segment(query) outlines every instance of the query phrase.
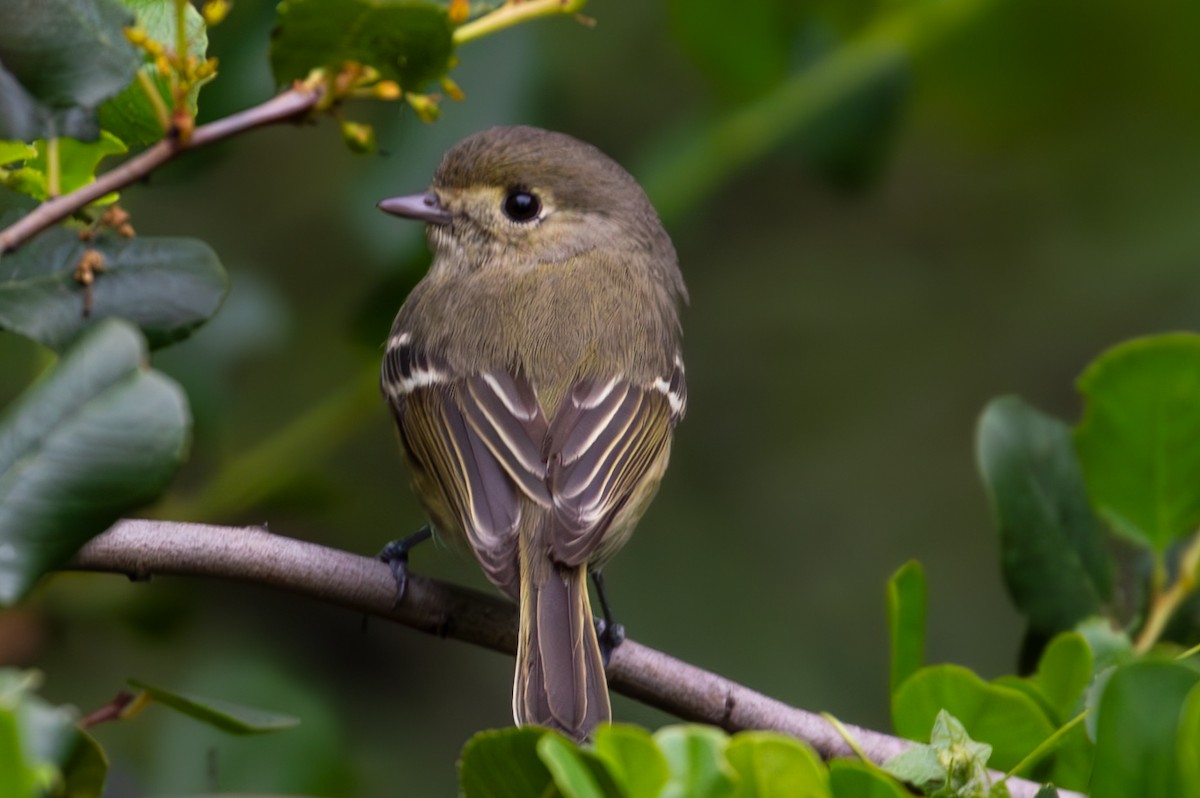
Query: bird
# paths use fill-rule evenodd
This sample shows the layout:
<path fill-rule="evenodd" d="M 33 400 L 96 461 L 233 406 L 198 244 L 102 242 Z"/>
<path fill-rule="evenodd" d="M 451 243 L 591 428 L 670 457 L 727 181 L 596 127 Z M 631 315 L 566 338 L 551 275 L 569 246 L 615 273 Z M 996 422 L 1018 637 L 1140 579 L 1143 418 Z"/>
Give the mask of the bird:
<path fill-rule="evenodd" d="M 428 514 L 436 537 L 467 548 L 490 581 L 520 605 L 513 701 L 515 723 L 545 726 L 580 742 L 612 717 L 602 647 L 593 618 L 587 582 L 626 542 L 657 490 L 668 463 L 673 431 L 686 412 L 687 398 L 679 314 L 688 297 L 674 246 L 646 194 L 629 172 L 597 148 L 566 134 L 527 126 L 505 126 L 478 132 L 448 149 L 426 192 L 383 200 L 378 207 L 389 214 L 424 222 L 433 262 L 395 316 L 382 359 L 381 387 L 395 421 L 415 492 Z"/>

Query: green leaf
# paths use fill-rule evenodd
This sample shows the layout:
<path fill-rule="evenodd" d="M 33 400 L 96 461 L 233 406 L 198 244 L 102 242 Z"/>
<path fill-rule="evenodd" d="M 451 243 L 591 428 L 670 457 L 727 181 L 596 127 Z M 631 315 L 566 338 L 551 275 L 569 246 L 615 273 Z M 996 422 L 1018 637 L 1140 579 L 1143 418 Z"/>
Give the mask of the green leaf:
<path fill-rule="evenodd" d="M 1014 602 L 1036 630 L 1048 634 L 1068 630 L 1085 617 L 1100 614 L 1112 594 L 1113 565 L 1105 544 L 1103 528 L 1092 511 L 1068 427 L 1013 397 L 1003 397 L 990 402 L 980 418 L 977 435 L 977 458 L 999 532 L 1004 579 Z"/>
<path fill-rule="evenodd" d="M 987 766 L 993 751 L 992 746 L 972 739 L 961 722 L 944 709 L 937 714 L 930 739 L 930 745 L 937 753 L 950 778 L 949 785 L 956 790 L 988 782 Z"/>
<path fill-rule="evenodd" d="M 60 176 L 59 181 L 59 194 L 66 194 L 94 181 L 98 164 L 107 156 L 126 152 L 127 148 L 124 143 L 107 131 L 102 131 L 95 141 L 83 142 L 70 138 L 57 139 Z M 26 159 L 25 166 L 16 169 L 0 172 L 0 182 L 12 189 L 44 201 L 49 197 L 47 178 L 48 170 L 48 142 L 38 139 L 30 149 L 34 157 Z M 116 198 L 114 193 L 102 198 L 97 203 L 111 202 Z"/>
<path fill-rule="evenodd" d="M 667 762 L 648 731 L 639 727 L 624 725 L 602 725 L 595 731 L 593 745 L 596 755 L 606 763 L 609 771 L 626 798 L 657 798 L 670 777 Z"/>
<path fill-rule="evenodd" d="M 1090 618 L 1078 623 L 1076 630 L 1088 644 L 1093 662 L 1093 672 L 1098 672 L 1105 669 L 1131 661 L 1134 657 L 1132 639 L 1123 631 L 1114 629 L 1111 621 L 1105 618 Z"/>
<path fill-rule="evenodd" d="M 0 167 L 8 166 L 25 162 L 37 157 L 38 150 L 29 144 L 18 141 L 0 141 Z"/>
<path fill-rule="evenodd" d="M 959 720 L 973 739 L 990 744 L 993 748 L 993 766 L 1003 769 L 1011 768 L 1055 730 L 1036 702 L 1019 690 L 985 682 L 969 670 L 955 665 L 938 665 L 924 668 L 905 681 L 892 697 L 893 724 L 898 734 L 909 739 L 922 740 L 943 709 Z"/>
<path fill-rule="evenodd" d="M 829 764 L 831 793 L 836 798 L 910 798 L 911 794 L 893 779 L 882 773 L 878 769 L 856 760 L 834 759 Z"/>
<path fill-rule="evenodd" d="M 38 382 L 24 392 L 0 419 L 0 548 L 7 554 L 0 562 L 0 603 L 12 603 L 25 595 L 41 575 L 64 564 L 82 544 L 108 527 L 123 514 L 156 498 L 185 457 L 191 421 L 184 394 L 172 380 L 145 368 L 146 344 L 136 329 L 118 320 L 107 320 L 89 329 Z"/>
<path fill-rule="evenodd" d="M 541 738 L 553 732 L 539 727 L 527 726 L 475 734 L 464 746 L 459 762 L 459 776 L 461 795 L 465 798 L 525 798 L 558 795 L 552 775 L 538 754 L 537 746 Z"/>
<path fill-rule="evenodd" d="M 93 304 L 89 318 L 84 316 L 85 289 L 74 279 L 74 271 L 88 246 L 67 228 L 55 228 L 45 232 L 14 253 L 0 258 L 0 326 L 60 351 L 83 329 L 109 317 L 122 317 L 138 325 L 154 347 L 182 340 L 217 311 L 228 289 L 228 278 L 215 253 L 203 242 L 194 239 L 148 238 L 123 239 L 113 235 L 103 236 L 89 246 L 104 255 L 105 271 L 97 274 L 92 288 Z"/>
<path fill-rule="evenodd" d="M 351 61 L 377 69 L 382 78 L 396 81 L 404 91 L 419 91 L 427 84 L 443 76 L 451 67 L 454 50 L 452 39 L 453 27 L 445 6 L 419 0 L 284 0 L 278 7 L 278 23 L 272 38 L 270 57 L 274 77 L 279 85 L 305 78 L 312 69 L 323 68 L 336 72 L 345 63 Z"/>
<path fill-rule="evenodd" d="M 1084 693 L 1092 677 L 1093 661 L 1090 646 L 1083 636 L 1075 631 L 1057 635 L 1044 650 L 1032 680 L 1057 714 L 1056 722 L 1060 725 L 1078 713 L 1082 707 Z"/>
<path fill-rule="evenodd" d="M 734 794 L 738 798 L 773 798 L 777 796 L 794 796 L 798 798 L 830 798 L 829 774 L 827 769 L 810 747 L 792 738 L 777 733 L 747 731 L 735 735 L 726 748 L 726 758 L 737 778 Z"/>
<path fill-rule="evenodd" d="M 163 138 L 165 132 L 152 103 L 139 81 L 135 81 L 100 106 L 99 117 L 102 127 L 111 131 L 131 146 L 146 146 Z M 120 0 L 124 6 L 136 15 L 137 23 L 153 40 L 164 43 L 174 51 L 176 38 L 176 0 Z M 201 61 L 207 58 L 207 28 L 202 16 L 189 2 L 185 8 L 185 23 L 188 54 Z M 156 88 L 166 108 L 171 108 L 174 104 L 168 76 L 159 73 L 152 57 L 145 53 L 141 68 Z M 206 80 L 193 86 L 186 96 L 187 107 L 192 115 L 196 115 L 199 92 Z"/>
<path fill-rule="evenodd" d="M 616 789 L 609 784 L 610 789 L 606 790 L 600 780 L 604 768 L 600 767 L 598 773 L 594 763 L 588 763 L 588 754 L 557 734 L 546 734 L 537 743 L 537 752 L 551 774 L 557 787 L 566 798 L 604 798 L 609 795 L 616 795 Z"/>
<path fill-rule="evenodd" d="M 930 745 L 918 743 L 883 763 L 884 770 L 901 781 L 916 786 L 926 793 L 947 783 L 948 775 L 946 768 L 939 759 L 937 751 Z"/>
<path fill-rule="evenodd" d="M 21 742 L 21 736 L 14 711 L 0 705 L 0 795 L 16 798 L 37 798 L 35 772 L 26 760 Z"/>
<path fill-rule="evenodd" d="M 95 139 L 99 132 L 95 110 L 102 101 L 118 92 L 132 80 L 139 60 L 122 30 L 133 18 L 116 0 L 0 0 L 0 84 L 0 139 L 30 142 L 36 139 L 68 136 L 86 141 Z"/>
<path fill-rule="evenodd" d="M 245 735 L 267 733 L 292 728 L 301 723 L 299 719 L 289 715 L 247 706 L 219 699 L 166 690 L 135 679 L 130 679 L 128 684 L 145 692 L 149 698 L 203 723 L 231 734 Z"/>
<path fill-rule="evenodd" d="M 904 564 L 889 580 L 887 588 L 887 597 L 891 650 L 891 678 L 890 689 L 893 694 L 901 684 L 924 664 L 924 656 L 926 629 L 927 590 L 923 567 L 916 560 Z"/>
<path fill-rule="evenodd" d="M 1200 683 L 1190 688 L 1180 711 L 1176 748 L 1180 778 L 1183 783 L 1195 785 L 1200 784 Z"/>
<path fill-rule="evenodd" d="M 661 798 L 722 798 L 733 795 L 734 779 L 724 756 L 724 750 L 729 740 L 728 735 L 716 728 L 696 725 L 676 725 L 660 729 L 654 736 L 655 741 L 665 756 L 670 774 L 670 779 L 661 794 Z"/>
<path fill-rule="evenodd" d="M 1179 756 L 1180 747 L 1187 741 L 1196 739 L 1196 714 L 1191 697 L 1200 681 L 1200 673 L 1178 663 L 1142 661 L 1117 668 L 1107 682 L 1097 708 L 1097 734 L 1095 764 L 1092 779 L 1092 798 L 1197 798 L 1200 794 L 1200 780 L 1186 778 L 1192 766 Z M 1181 729 L 1181 721 L 1191 727 Z"/>
<path fill-rule="evenodd" d="M 1194 444 L 1200 436 L 1200 335 L 1180 333 L 1132 340 L 1110 349 L 1093 362 L 1078 380 L 1078 387 L 1085 398 L 1085 413 L 1075 432 L 1075 441 L 1093 503 L 1122 534 L 1153 547 L 1160 555 L 1171 543 L 1192 533 L 1200 524 L 1200 446 Z"/>
<path fill-rule="evenodd" d="M 78 745 L 63 769 L 65 784 L 64 795 L 70 798 L 100 798 L 103 793 L 109 765 L 106 753 L 95 738 L 85 732 L 80 732 Z"/>
<path fill-rule="evenodd" d="M 77 755 L 84 735 L 76 725 L 76 713 L 72 708 L 53 706 L 34 692 L 41 682 L 39 672 L 0 668 L 0 774 L 11 768 L 24 773 L 28 783 L 34 786 L 33 792 L 8 792 L 0 790 L 0 795 L 28 795 L 33 798 L 50 792 L 43 787 L 56 781 L 59 775 Z M 5 777 L 0 775 L 0 787 L 12 786 L 5 783 Z"/>

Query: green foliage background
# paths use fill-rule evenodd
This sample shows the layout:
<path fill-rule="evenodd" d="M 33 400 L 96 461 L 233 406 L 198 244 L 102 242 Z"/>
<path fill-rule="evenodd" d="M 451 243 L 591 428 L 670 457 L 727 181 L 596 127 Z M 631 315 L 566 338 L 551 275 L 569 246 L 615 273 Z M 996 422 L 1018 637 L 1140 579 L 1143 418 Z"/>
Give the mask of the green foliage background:
<path fill-rule="evenodd" d="M 1072 382 L 1098 353 L 1133 335 L 1198 327 L 1200 141 L 1200 7 L 1182 0 L 949 3 L 837 3 L 597 0 L 586 8 L 596 29 L 552 19 L 467 45 L 454 77 L 468 94 L 430 127 L 391 106 L 361 110 L 376 121 L 382 156 L 350 156 L 333 123 L 262 130 L 187 156 L 122 194 L 141 234 L 200 237 L 220 254 L 234 285 L 225 308 L 190 340 L 156 354 L 153 362 L 187 387 L 197 427 L 191 460 L 160 512 L 183 520 L 266 523 L 275 531 L 367 553 L 421 524 L 384 407 L 365 375 L 379 354 L 392 314 L 427 263 L 419 230 L 375 211 L 378 199 L 423 188 L 444 149 L 462 136 L 493 124 L 522 122 L 557 128 L 594 142 L 629 167 L 661 203 L 693 297 L 685 319 L 690 405 L 662 491 L 635 538 L 606 571 L 613 600 L 631 636 L 795 704 L 887 729 L 889 661 L 883 584 L 900 562 L 920 558 L 929 578 L 928 662 L 961 662 L 988 678 L 1011 671 L 1023 629 L 1000 580 L 996 538 L 972 453 L 976 417 L 992 396 L 1012 393 L 1073 424 L 1082 406 Z M 160 709 L 96 732 L 114 759 L 113 794 L 198 792 L 209 782 L 211 746 L 220 787 L 327 795 L 452 794 L 460 746 L 478 728 L 509 724 L 510 661 L 373 621 L 264 590 L 176 578 L 135 585 L 111 576 L 57 576 L 29 605 L 0 616 L 0 655 L 47 671 L 46 698 L 90 708 L 109 700 L 127 676 L 300 715 L 304 725 L 283 735 L 232 740 Z M 973 10 L 907 62 L 900 58 L 822 124 L 788 133 L 790 77 L 891 14 L 919 5 L 936 10 L 919 18 L 931 33 L 959 7 Z M 243 1 L 209 39 L 224 73 L 200 94 L 201 122 L 245 108 L 274 91 L 266 52 L 272 6 Z M 24 339 L 0 334 L 0 400 L 7 402 L 41 368 L 43 355 Z M 475 565 L 429 546 L 415 554 L 415 570 L 483 585 Z M 696 148 L 695 141 L 756 102 L 771 109 L 732 146 Z M 615 717 L 656 727 L 668 719 L 617 697 Z M 723 162 L 762 137 L 774 144 L 745 168 L 722 170 Z M 295 466 L 301 477 L 240 493 L 252 476 Z M 287 444 L 247 462 L 242 456 L 285 428 Z M 324 413 L 339 416 L 337 425 L 312 425 Z"/>

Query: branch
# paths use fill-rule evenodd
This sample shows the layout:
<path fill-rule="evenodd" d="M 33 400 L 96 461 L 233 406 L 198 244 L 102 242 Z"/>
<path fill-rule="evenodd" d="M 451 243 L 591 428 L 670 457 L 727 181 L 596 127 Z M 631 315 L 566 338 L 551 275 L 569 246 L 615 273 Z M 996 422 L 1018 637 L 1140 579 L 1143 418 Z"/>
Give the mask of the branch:
<path fill-rule="evenodd" d="M 503 598 L 412 574 L 402 601 L 394 605 L 395 585 L 389 566 L 377 560 L 273 534 L 258 527 L 227 527 L 164 521 L 124 520 L 87 544 L 70 564 L 74 569 L 124 573 L 134 579 L 147 579 L 152 575 L 212 576 L 268 586 L 392 620 L 443 637 L 450 637 L 511 655 L 517 644 L 517 613 L 514 605 Z M 855 756 L 833 725 L 819 715 L 788 706 L 734 682 L 628 639 L 615 650 L 607 671 L 610 688 L 687 720 L 712 724 L 733 732 L 748 729 L 775 730 L 808 742 L 823 758 Z M 910 742 L 866 729 L 848 725 L 844 726 L 870 759 L 879 764 L 907 748 Z M 1006 782 L 1014 798 L 1033 798 L 1040 785 L 1014 778 Z M 1083 798 L 1077 794 L 1059 790 L 1062 798 Z"/>
<path fill-rule="evenodd" d="M 43 230 L 61 221 L 99 198 L 144 178 L 151 172 L 179 154 L 254 128 L 298 118 L 314 107 L 322 97 L 323 87 L 299 84 L 257 106 L 196 128 L 185 144 L 177 135 L 170 135 L 136 156 L 100 176 L 93 182 L 65 195 L 49 199 L 0 233 L 0 254 L 11 251 Z"/>

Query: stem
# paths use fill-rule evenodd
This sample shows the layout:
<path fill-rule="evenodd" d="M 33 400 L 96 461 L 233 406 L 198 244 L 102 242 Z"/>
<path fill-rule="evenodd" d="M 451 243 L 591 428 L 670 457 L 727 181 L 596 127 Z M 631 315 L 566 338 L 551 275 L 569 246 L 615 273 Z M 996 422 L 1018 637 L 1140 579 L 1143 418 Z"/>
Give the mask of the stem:
<path fill-rule="evenodd" d="M 169 130 L 171 122 L 170 110 L 166 106 L 156 85 L 145 67 L 141 67 L 136 74 L 139 85 L 153 107 L 156 116 L 163 131 Z"/>
<path fill-rule="evenodd" d="M 0 233 L 0 253 L 10 252 L 38 233 L 64 219 L 97 199 L 139 180 L 180 153 L 214 142 L 247 130 L 296 118 L 306 113 L 318 103 L 323 93 L 321 86 L 298 85 L 259 105 L 197 128 L 186 145 L 172 137 L 165 138 L 143 152 L 100 176 L 94 181 L 66 195 L 49 199 Z"/>
<path fill-rule="evenodd" d="M 1134 645 L 1135 654 L 1145 654 L 1159 640 L 1172 615 L 1197 587 L 1197 572 L 1200 567 L 1200 533 L 1196 533 L 1181 554 L 1176 580 L 1166 592 L 1157 592 L 1152 600 L 1146 623 L 1138 635 Z"/>
<path fill-rule="evenodd" d="M 535 18 L 559 14 L 572 14 L 577 12 L 585 5 L 585 0 L 509 0 L 505 4 L 483 16 L 459 26 L 453 33 L 454 45 L 460 45 Z"/>
<path fill-rule="evenodd" d="M 164 521 L 124 520 L 88 543 L 78 553 L 70 567 L 81 570 L 118 572 L 143 581 L 153 575 L 184 575 L 218 577 L 272 587 L 403 623 L 416 629 L 512 654 L 517 646 L 517 609 L 505 598 L 410 574 L 404 595 L 397 603 L 394 577 L 387 563 L 274 534 L 257 527 L 234 528 Z M 611 689 L 686 719 L 718 725 L 727 730 L 770 729 L 805 740 L 823 757 L 851 756 L 854 752 L 840 734 L 852 735 L 871 762 L 882 763 L 911 746 L 911 742 L 848 724 L 841 730 L 817 714 L 789 706 L 739 684 L 628 639 L 614 651 L 607 672 Z M 1019 778 L 1007 783 L 1013 798 L 1033 798 L 1041 786 Z M 1083 798 L 1076 793 L 1059 790 L 1060 798 Z"/>
<path fill-rule="evenodd" d="M 128 708 L 134 701 L 136 697 L 134 693 L 127 691 L 121 691 L 109 702 L 80 719 L 77 724 L 85 730 L 102 723 L 121 719 Z"/>
<path fill-rule="evenodd" d="M 1084 721 L 1088 714 L 1088 710 L 1084 710 L 1053 733 L 1014 766 L 1005 776 L 1006 780 L 1012 779 L 1019 773 L 1029 768 L 1056 747 L 1064 736 L 1080 723 Z"/>
<path fill-rule="evenodd" d="M 59 137 L 47 138 L 47 195 L 51 198 L 58 197 L 61 191 L 61 170 Z"/>
<path fill-rule="evenodd" d="M 186 60 L 188 56 L 188 49 L 186 25 L 186 10 L 190 0 L 175 0 L 176 20 L 176 57 L 180 70 L 186 64 Z"/>

